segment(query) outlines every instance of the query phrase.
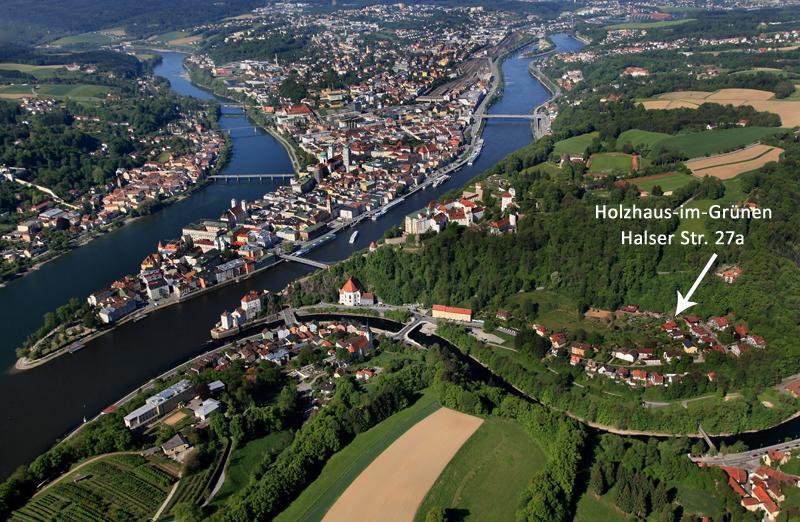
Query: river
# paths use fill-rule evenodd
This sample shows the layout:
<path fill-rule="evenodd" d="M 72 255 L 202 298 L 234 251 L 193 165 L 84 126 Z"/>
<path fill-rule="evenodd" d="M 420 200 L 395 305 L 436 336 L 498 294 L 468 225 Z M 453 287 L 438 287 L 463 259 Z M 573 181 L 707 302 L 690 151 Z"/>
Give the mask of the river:
<path fill-rule="evenodd" d="M 128 323 L 93 341 L 78 352 L 58 358 L 38 368 L 22 372 L 11 371 L 15 358 L 14 350 L 40 323 L 42 315 L 76 296 L 82 298 L 127 273 L 137 273 L 140 261 L 154 249 L 159 240 L 178 236 L 183 225 L 203 217 L 216 217 L 228 206 L 231 198 L 254 199 L 275 188 L 280 181 L 257 183 L 216 183 L 185 199 L 92 242 L 44 265 L 40 270 L 0 288 L 0 326 L 3 332 L 0 347 L 0 360 L 9 370 L 0 375 L 0 395 L 3 399 L 3 427 L 0 431 L 0 477 L 5 477 L 19 465 L 30 461 L 74 427 L 159 373 L 207 349 L 208 331 L 224 308 L 232 308 L 249 289 L 279 290 L 291 281 L 314 270 L 304 265 L 285 263 L 241 283 L 224 287 L 186 302 L 166 308 L 136 322 Z M 482 153 L 473 166 L 465 166 L 439 187 L 417 192 L 376 221 L 367 220 L 358 226 L 359 235 L 354 245 L 348 244 L 348 231 L 308 255 L 324 261 L 340 260 L 381 237 L 386 229 L 401 223 L 402 218 L 447 191 L 459 187 L 509 153 L 531 142 L 530 122 L 526 120 L 487 120 L 483 135 L 485 142 Z M 240 109 L 226 108 L 220 120 L 221 127 L 232 129 L 233 155 L 224 173 L 290 172 L 291 164 L 286 151 L 268 133 L 253 128 Z M 490 113 L 525 113 L 549 98 L 549 93 L 527 71 L 528 61 L 517 54 L 503 62 L 504 94 L 490 109 Z M 180 53 L 166 53 L 154 73 L 169 79 L 176 92 L 209 100 L 213 96 L 191 84 L 186 78 Z M 552 37 L 561 50 L 577 50 L 583 44 L 564 34 Z"/>

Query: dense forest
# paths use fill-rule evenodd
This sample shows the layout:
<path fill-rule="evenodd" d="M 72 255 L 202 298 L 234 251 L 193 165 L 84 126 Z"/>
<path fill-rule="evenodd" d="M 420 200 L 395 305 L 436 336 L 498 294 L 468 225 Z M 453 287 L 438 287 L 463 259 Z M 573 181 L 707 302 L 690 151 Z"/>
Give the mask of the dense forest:
<path fill-rule="evenodd" d="M 239 0 L 235 2 L 221 2 L 214 0 L 174 0 L 167 2 L 156 0 L 142 0 L 135 2 L 110 2 L 103 0 L 41 0 L 36 3 L 36 8 L 32 9 L 29 0 L 6 0 L 3 6 L 3 16 L 0 20 L 0 40 L 19 42 L 39 43 L 65 34 L 80 33 L 122 26 L 128 35 L 143 36 L 161 33 L 238 15 L 257 7 L 263 6 L 263 2 L 251 0 Z"/>

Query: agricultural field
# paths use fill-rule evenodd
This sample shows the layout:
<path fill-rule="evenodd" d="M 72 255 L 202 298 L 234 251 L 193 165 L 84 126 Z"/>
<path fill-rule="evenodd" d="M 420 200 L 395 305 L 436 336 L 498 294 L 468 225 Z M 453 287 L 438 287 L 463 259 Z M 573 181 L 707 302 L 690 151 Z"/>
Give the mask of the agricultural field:
<path fill-rule="evenodd" d="M 225 482 L 214 498 L 215 503 L 223 500 L 246 486 L 251 476 L 267 454 L 276 455 L 291 443 L 293 436 L 289 430 L 272 433 L 262 438 L 250 441 L 243 446 L 234 449 L 225 472 Z"/>
<path fill-rule="evenodd" d="M 144 520 L 151 517 L 164 501 L 176 478 L 137 454 L 116 454 L 92 460 L 76 469 L 37 495 L 22 508 L 12 514 L 11 519 L 21 521 L 78 520 L 96 521 L 128 519 Z"/>
<path fill-rule="evenodd" d="M 648 22 L 645 21 L 641 22 L 631 22 L 611 25 L 606 27 L 606 29 L 618 30 L 627 29 L 651 29 L 660 28 L 684 24 L 696 20 L 689 18 L 684 19 Z"/>
<path fill-rule="evenodd" d="M 0 99 L 19 99 L 24 97 L 33 95 L 33 85 L 19 84 L 15 85 L 0 86 Z"/>
<path fill-rule="evenodd" d="M 589 174 L 609 174 L 616 170 L 629 173 L 632 169 L 632 156 L 624 153 L 599 153 L 592 155 L 587 164 Z"/>
<path fill-rule="evenodd" d="M 554 148 L 554 153 L 560 156 L 565 153 L 572 155 L 582 155 L 595 137 L 599 136 L 599 132 L 593 132 L 576 136 L 555 143 Z"/>
<path fill-rule="evenodd" d="M 671 192 L 687 184 L 693 180 L 693 177 L 685 174 L 673 172 L 658 174 L 650 176 L 628 179 L 627 182 L 636 185 L 639 189 L 650 193 L 655 186 L 660 186 L 665 193 Z"/>
<path fill-rule="evenodd" d="M 83 84 L 41 84 L 35 87 L 27 84 L 0 86 L 0 98 L 15 99 L 19 99 L 29 96 L 43 96 L 61 99 L 69 98 L 78 101 L 98 101 L 110 91 L 108 87 L 99 85 Z"/>
<path fill-rule="evenodd" d="M 689 158 L 697 158 L 726 152 L 744 147 L 783 130 L 779 128 L 757 127 L 738 127 L 725 129 L 716 129 L 695 133 L 670 136 L 657 142 L 653 148 L 651 154 L 656 155 L 663 150 L 672 150 L 683 154 Z"/>
<path fill-rule="evenodd" d="M 6 70 L 17 71 L 33 75 L 37 78 L 48 78 L 56 75 L 64 70 L 64 65 L 36 65 L 16 63 L 0 63 L 0 70 Z"/>
<path fill-rule="evenodd" d="M 519 499 L 534 474 L 542 468 L 546 461 L 546 455 L 539 446 L 517 422 L 496 418 L 488 418 L 449 463 L 426 496 L 415 517 L 417 522 L 424 522 L 427 513 L 434 507 L 457 510 L 462 520 L 513 520 Z M 493 491 L 491 495 L 485 494 L 489 490 Z"/>
<path fill-rule="evenodd" d="M 425 496 L 441 473 L 461 447 L 482 425 L 483 419 L 446 408 L 441 408 L 418 423 L 402 435 L 372 462 L 352 483 L 336 501 L 323 519 L 329 521 L 380 520 L 389 512 L 395 520 L 407 520 L 413 518 Z"/>
<path fill-rule="evenodd" d="M 369 430 L 356 436 L 350 444 L 329 459 L 318 478 L 283 512 L 275 518 L 277 522 L 287 522 L 321 520 L 329 509 L 354 480 L 387 448 L 408 430 L 440 408 L 434 392 L 428 390 L 411 406 L 394 414 Z"/>
<path fill-rule="evenodd" d="M 779 100 L 774 98 L 774 93 L 768 91 L 749 89 L 722 89 L 714 92 L 700 91 L 679 91 L 662 94 L 654 98 L 642 102 L 646 109 L 670 109 L 683 107 L 690 108 L 695 108 L 703 103 L 709 102 L 724 105 L 731 104 L 736 106 L 743 105 L 749 105 L 760 111 L 765 111 L 779 114 L 783 127 L 791 127 L 800 126 L 800 103 L 797 99 Z"/>
<path fill-rule="evenodd" d="M 52 45 L 64 47 L 72 46 L 95 45 L 99 46 L 103 45 L 107 45 L 115 41 L 114 37 L 99 31 L 94 31 L 60 38 L 51 43 Z"/>
<path fill-rule="evenodd" d="M 671 135 L 664 133 L 640 130 L 638 129 L 631 129 L 621 133 L 617 139 L 617 145 L 621 148 L 624 144 L 629 143 L 635 147 L 638 146 L 647 146 L 652 150 L 656 144 L 664 140 L 672 137 Z"/>
<path fill-rule="evenodd" d="M 702 177 L 707 175 L 724 180 L 733 178 L 745 172 L 755 170 L 772 161 L 778 161 L 784 149 L 759 144 L 727 154 L 722 154 L 711 157 L 693 160 L 686 162 L 686 166 L 690 169 L 695 176 Z"/>

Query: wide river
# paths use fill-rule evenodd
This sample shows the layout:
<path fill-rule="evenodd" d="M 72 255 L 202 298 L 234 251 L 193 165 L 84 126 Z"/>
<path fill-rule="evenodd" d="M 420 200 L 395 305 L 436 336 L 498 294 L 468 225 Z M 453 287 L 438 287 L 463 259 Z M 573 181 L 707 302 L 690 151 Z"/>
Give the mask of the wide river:
<path fill-rule="evenodd" d="M 84 349 L 23 373 L 12 371 L 16 347 L 40 324 L 42 315 L 75 296 L 82 298 L 125 274 L 137 273 L 140 261 L 154 250 L 159 240 L 178 237 L 183 225 L 203 217 L 214 218 L 224 211 L 232 198 L 252 200 L 275 188 L 277 181 L 258 183 L 216 183 L 184 200 L 107 235 L 42 266 L 40 270 L 0 288 L 0 363 L 9 369 L 0 375 L 3 421 L 0 430 L 0 478 L 4 478 L 19 465 L 30 461 L 69 431 L 147 380 L 207 349 L 209 331 L 224 308 L 232 309 L 249 289 L 279 290 L 291 281 L 312 271 L 308 266 L 285 262 L 237 285 L 232 285 L 151 314 L 145 319 L 122 326 L 88 344 Z M 349 230 L 308 256 L 326 261 L 341 260 L 382 236 L 385 230 L 400 223 L 403 217 L 447 191 L 464 184 L 509 153 L 531 142 L 530 122 L 526 120 L 488 120 L 483 133 L 485 143 L 482 154 L 472 167 L 465 166 L 439 187 L 417 192 L 376 221 L 367 220 L 358 225 L 359 237 L 353 246 L 348 243 Z M 284 148 L 268 134 L 253 127 L 240 110 L 225 108 L 220 123 L 223 128 L 232 129 L 233 154 L 225 174 L 246 173 L 291 172 L 291 164 Z M 515 55 L 504 62 L 505 93 L 488 112 L 513 114 L 528 112 L 548 98 L 548 91 L 526 71 L 529 60 Z M 168 79 L 177 93 L 209 100 L 213 96 L 189 83 L 182 66 L 183 54 L 165 53 L 155 73 Z M 561 50 L 576 50 L 583 44 L 566 35 L 555 35 L 553 39 Z"/>

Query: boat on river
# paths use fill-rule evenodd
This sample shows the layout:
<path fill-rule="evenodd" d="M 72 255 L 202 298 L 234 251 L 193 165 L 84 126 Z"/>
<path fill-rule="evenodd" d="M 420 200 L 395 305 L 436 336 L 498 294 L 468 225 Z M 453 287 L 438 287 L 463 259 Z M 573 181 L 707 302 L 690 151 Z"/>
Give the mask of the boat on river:
<path fill-rule="evenodd" d="M 354 243 L 359 233 L 357 230 L 353 232 L 349 239 L 349 243 L 352 244 Z"/>

